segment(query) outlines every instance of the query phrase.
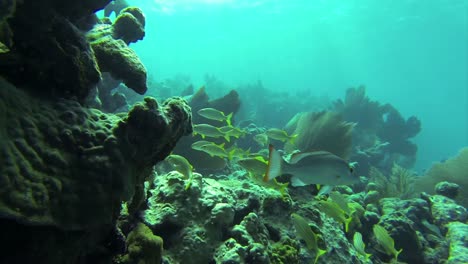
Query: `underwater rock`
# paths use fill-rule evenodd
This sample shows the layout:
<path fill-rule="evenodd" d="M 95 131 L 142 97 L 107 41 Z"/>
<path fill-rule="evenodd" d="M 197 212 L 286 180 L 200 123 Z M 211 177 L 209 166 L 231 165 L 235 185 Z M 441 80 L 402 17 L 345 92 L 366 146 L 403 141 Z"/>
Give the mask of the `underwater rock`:
<path fill-rule="evenodd" d="M 442 195 L 452 199 L 454 199 L 458 196 L 460 187 L 459 185 L 455 183 L 451 183 L 446 181 L 442 181 L 444 182 L 437 183 L 435 187 L 435 190 L 436 194 Z"/>
<path fill-rule="evenodd" d="M 163 247 L 163 240 L 159 237 L 154 235 L 150 229 L 142 223 L 138 223 L 136 227 L 131 231 L 127 237 L 127 241 L 128 253 L 119 259 L 119 263 L 124 264 L 131 264 L 135 263 L 148 264 L 160 264 L 162 259 Z"/>
<path fill-rule="evenodd" d="M 0 154 L 0 181 L 2 188 L 0 195 L 0 215 L 2 219 L 17 222 L 24 226 L 34 226 L 37 230 L 56 229 L 48 239 L 45 233 L 43 240 L 55 240 L 71 231 L 82 236 L 74 245 L 75 251 L 68 256 L 58 256 L 65 258 L 60 263 L 69 263 L 87 252 L 81 250 L 99 242 L 112 230 L 120 209 L 121 202 L 132 199 L 132 203 L 140 203 L 143 182 L 152 171 L 153 165 L 162 160 L 169 154 L 179 138 L 191 132 L 191 111 L 183 99 L 172 98 L 160 105 L 154 99 L 146 98 L 145 102 L 137 104 L 127 115 L 108 115 L 94 109 L 84 109 L 75 101 L 63 100 L 53 103 L 35 99 L 0 79 L 0 139 L 2 147 Z M 18 237 L 18 243 L 26 243 L 27 237 Z M 49 250 L 46 244 L 34 250 Z M 29 256 L 25 253 L 23 261 L 27 262 Z M 77 239 L 77 236 L 70 235 L 70 239 Z M 71 244 L 64 242 L 64 247 Z"/>
<path fill-rule="evenodd" d="M 100 70 L 103 72 L 109 72 L 114 79 L 122 80 L 125 85 L 140 94 L 144 94 L 147 89 L 146 78 L 147 80 L 147 71 L 135 52 L 127 46 L 123 40 L 115 39 L 110 36 L 105 36 L 103 37 L 91 42 L 91 45 L 99 65 Z"/>
<path fill-rule="evenodd" d="M 447 264 L 451 264 L 468 263 L 468 248 L 467 246 L 468 226 L 466 223 L 458 222 L 454 222 L 447 225 L 448 230 L 447 237 L 450 242 L 450 250 L 448 259 Z"/>
<path fill-rule="evenodd" d="M 113 25 L 113 38 L 118 39 L 122 39 L 127 45 L 138 41 L 143 39 L 145 35 L 145 17 L 141 9 L 136 7 L 127 7 L 120 12 L 115 21 Z"/>
<path fill-rule="evenodd" d="M 468 219 L 468 214 L 467 209 L 463 206 L 456 204 L 454 200 L 441 195 L 434 195 L 429 198 L 430 200 L 431 210 L 435 224 L 445 233 L 447 229 L 446 225 L 452 222 L 466 222 Z"/>
<path fill-rule="evenodd" d="M 419 239 L 415 226 L 414 222 L 413 222 L 403 214 L 395 212 L 387 215 L 382 215 L 380 220 L 379 225 L 383 226 L 388 232 L 390 236 L 394 239 L 395 243 L 395 249 L 397 250 L 404 249 L 401 253 L 398 258 L 399 260 L 404 261 L 408 263 L 424 263 L 424 258 L 422 244 Z M 379 252 L 378 254 L 381 259 L 385 261 L 390 261 L 393 256 L 389 256 Z"/>
<path fill-rule="evenodd" d="M 216 263 L 225 264 L 230 264 L 243 263 L 244 256 L 246 255 L 245 248 L 245 247 L 241 245 L 233 238 L 228 238 L 222 245 L 217 248 L 215 253 L 214 256 Z"/>
<path fill-rule="evenodd" d="M 211 223 L 221 226 L 227 226 L 231 224 L 233 222 L 235 214 L 234 208 L 230 204 L 226 203 L 219 203 L 214 206 L 214 207 L 211 212 Z"/>
<path fill-rule="evenodd" d="M 8 21 L 8 25 L 11 29 L 12 35 L 12 45 L 9 52 L 0 56 L 0 74 L 16 85 L 28 90 L 47 99 L 59 97 L 74 99 L 83 102 L 90 90 L 100 79 L 100 73 L 92 50 L 83 34 L 77 27 L 75 23 L 81 18 L 88 16 L 105 6 L 111 0 L 102 0 L 70 1 L 64 4 L 60 1 L 40 0 L 26 0 L 16 5 L 16 10 L 14 14 Z"/>

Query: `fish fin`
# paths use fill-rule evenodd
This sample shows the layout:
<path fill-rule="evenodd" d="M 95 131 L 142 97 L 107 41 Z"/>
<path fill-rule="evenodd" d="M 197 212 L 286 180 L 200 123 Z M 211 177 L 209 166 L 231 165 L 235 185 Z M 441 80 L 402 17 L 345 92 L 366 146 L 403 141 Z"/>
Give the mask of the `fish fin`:
<path fill-rule="evenodd" d="M 230 136 L 227 134 L 225 134 L 224 137 L 227 142 L 230 142 Z"/>
<path fill-rule="evenodd" d="M 327 185 L 322 185 L 320 189 L 318 195 L 322 195 L 329 194 L 332 190 L 334 187 L 335 186 Z"/>
<path fill-rule="evenodd" d="M 305 183 L 297 177 L 295 176 L 294 175 L 291 179 L 291 185 L 294 187 L 306 186 L 307 184 Z"/>
<path fill-rule="evenodd" d="M 298 136 L 298 134 L 293 134 L 295 135 L 290 136 L 289 140 L 288 140 L 291 145 L 295 145 L 295 142 Z"/>
<path fill-rule="evenodd" d="M 311 155 L 311 153 L 309 152 L 297 152 L 292 154 L 291 154 L 289 159 L 288 162 L 290 164 L 295 164 L 297 163 L 304 158 Z"/>
<path fill-rule="evenodd" d="M 269 158 L 268 163 L 267 170 L 263 179 L 266 183 L 267 182 L 281 175 L 281 169 L 283 160 L 280 153 L 275 149 L 273 145 L 269 144 Z"/>
<path fill-rule="evenodd" d="M 232 112 L 226 116 L 226 122 L 228 126 L 233 126 L 231 125 L 231 121 L 233 113 L 233 112 Z"/>
<path fill-rule="evenodd" d="M 205 135 L 204 134 L 200 134 L 200 136 L 203 138 L 201 139 L 205 139 Z"/>

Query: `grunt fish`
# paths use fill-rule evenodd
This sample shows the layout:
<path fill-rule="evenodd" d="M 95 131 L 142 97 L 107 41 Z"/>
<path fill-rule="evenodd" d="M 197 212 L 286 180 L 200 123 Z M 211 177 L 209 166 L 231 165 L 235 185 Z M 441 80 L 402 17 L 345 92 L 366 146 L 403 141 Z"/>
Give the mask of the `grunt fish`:
<path fill-rule="evenodd" d="M 198 141 L 194 142 L 191 146 L 192 149 L 197 150 L 201 150 L 201 147 L 205 145 L 215 144 L 216 145 L 214 142 L 207 141 L 203 140 Z M 220 145 L 217 146 L 224 147 L 224 143 Z"/>
<path fill-rule="evenodd" d="M 281 175 L 287 174 L 292 176 L 291 181 L 292 186 L 304 186 L 313 184 L 330 185 L 346 185 L 355 183 L 359 181 L 359 177 L 353 174 L 353 170 L 346 161 L 335 155 L 329 152 L 324 151 L 298 152 L 292 154 L 285 160 L 278 151 L 271 145 L 269 147 L 269 159 L 267 172 L 264 177 L 264 181 L 269 181 Z"/>
<path fill-rule="evenodd" d="M 272 128 L 266 131 L 266 135 L 270 138 L 284 142 L 288 142 L 288 141 L 292 144 L 298 135 L 297 134 L 289 136 L 286 131 L 280 129 L 274 128 Z"/>
<path fill-rule="evenodd" d="M 233 113 L 227 114 L 229 115 L 225 115 L 224 112 L 218 110 L 213 108 L 204 108 L 197 111 L 197 112 L 199 115 L 211 120 L 224 121 L 229 125 L 227 126 L 231 126 L 231 120 Z"/>
<path fill-rule="evenodd" d="M 203 139 L 206 137 L 210 137 L 217 138 L 221 137 L 225 138 L 229 143 L 230 139 L 230 136 L 225 133 L 224 133 L 218 128 L 208 124 L 195 124 L 197 125 L 193 125 L 193 133 L 194 135 L 199 134 Z"/>
<path fill-rule="evenodd" d="M 225 158 L 229 157 L 229 153 L 224 149 L 224 144 L 220 145 L 212 144 L 205 144 L 207 145 L 200 146 L 200 151 L 202 151 L 208 154 L 212 157 L 216 156 L 220 157 Z"/>

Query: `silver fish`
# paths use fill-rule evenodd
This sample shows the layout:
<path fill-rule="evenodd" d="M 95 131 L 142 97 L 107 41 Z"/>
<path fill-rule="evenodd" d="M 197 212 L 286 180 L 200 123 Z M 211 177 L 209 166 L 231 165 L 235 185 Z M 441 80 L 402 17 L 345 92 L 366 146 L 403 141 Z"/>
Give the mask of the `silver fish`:
<path fill-rule="evenodd" d="M 284 158 L 271 144 L 269 147 L 269 161 L 267 171 L 264 177 L 264 181 L 268 181 L 285 174 L 292 176 L 291 181 L 292 186 L 304 186 L 313 184 L 330 185 L 347 185 L 355 183 L 359 181 L 359 177 L 354 174 L 351 166 L 343 159 L 329 152 L 325 151 L 299 152 L 291 154 L 288 158 Z"/>

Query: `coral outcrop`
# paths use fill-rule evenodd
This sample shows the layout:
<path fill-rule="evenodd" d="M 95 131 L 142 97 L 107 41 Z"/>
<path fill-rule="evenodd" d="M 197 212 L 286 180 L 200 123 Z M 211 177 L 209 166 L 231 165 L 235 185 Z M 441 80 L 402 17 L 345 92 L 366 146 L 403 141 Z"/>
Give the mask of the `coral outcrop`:
<path fill-rule="evenodd" d="M 53 241 L 69 233 L 80 234 L 81 242 L 74 242 L 76 249 L 69 257 L 65 256 L 61 263 L 73 263 L 83 254 L 89 254 L 81 250 L 102 241 L 112 230 L 119 212 L 122 201 L 131 201 L 132 208 L 137 208 L 144 197 L 143 190 L 143 182 L 151 174 L 153 165 L 167 156 L 181 136 L 191 133 L 191 114 L 190 109 L 184 100 L 177 98 L 170 99 L 160 105 L 153 98 L 146 98 L 144 102 L 135 105 L 129 113 L 119 116 L 105 114 L 97 110 L 83 108 L 76 102 L 63 99 L 56 102 L 48 102 L 32 98 L 5 81 L 0 80 L 0 137 L 2 145 L 0 156 L 0 180 L 2 187 L 0 194 L 0 215 L 3 222 L 15 222 L 32 229 L 32 234 L 44 232 L 42 239 Z M 45 243 L 42 247 L 37 245 L 36 251 L 46 250 L 50 244 Z M 31 262 L 30 255 L 24 254 L 23 263 Z M 68 251 L 70 244 L 64 241 L 63 251 Z M 22 243 L 27 247 L 28 238 L 24 237 Z M 47 228 L 56 230 L 48 235 Z M 11 243 L 2 239 L 1 244 Z M 77 239 L 72 234 L 69 239 Z"/>
<path fill-rule="evenodd" d="M 144 222 L 152 229 L 153 233 L 162 237 L 165 244 L 165 253 L 163 258 L 169 263 L 285 263 L 278 260 L 292 260 L 287 263 L 306 263 L 315 257 L 299 244 L 299 239 L 294 231 L 290 215 L 294 212 L 298 212 L 315 224 L 314 230 L 320 234 L 320 248 L 326 248 L 330 253 L 321 257 L 320 263 L 348 263 L 352 259 L 354 263 L 364 263 L 349 243 L 341 227 L 330 218 L 321 213 L 311 200 L 310 193 L 307 200 L 282 195 L 278 191 L 260 186 L 241 176 L 231 175 L 229 179 L 218 179 L 204 178 L 196 172 L 189 190 L 184 189 L 186 179 L 179 173 L 174 171 L 164 175 L 157 175 L 149 199 L 148 207 L 143 213 Z M 281 253 L 288 255 L 277 255 Z M 294 204 L 291 198 L 295 199 Z"/>
<path fill-rule="evenodd" d="M 14 15 L 4 14 L 0 22 L 0 27 L 8 30 L 12 34 L 0 34 L 0 42 L 6 45 L 7 51 L 0 53 L 0 73 L 15 85 L 25 88 L 36 87 L 30 91 L 47 98 L 61 98 L 75 99 L 82 103 L 93 87 L 97 84 L 101 77 L 101 72 L 110 72 L 114 78 L 121 80 L 130 88 L 142 95 L 147 90 L 146 79 L 146 70 L 136 54 L 128 47 L 129 43 L 142 39 L 145 33 L 144 29 L 145 19 L 141 9 L 130 7 L 124 9 L 113 25 L 100 23 L 92 29 L 91 37 L 86 37 L 81 30 L 81 25 L 97 21 L 93 13 L 102 8 L 111 0 L 87 1 L 73 1 L 65 5 L 59 1 L 43 0 L 36 1 L 28 0 L 15 5 Z M 2 1 L 2 5 L 10 1 Z"/>
<path fill-rule="evenodd" d="M 71 1 L 66 4 L 60 1 L 42 0 L 26 0 L 24 1 L 16 1 L 16 12 L 6 21 L 12 33 L 12 45 L 9 52 L 0 54 L 0 74 L 16 85 L 48 98 L 55 97 L 75 98 L 80 101 L 84 100 L 92 86 L 100 80 L 100 72 L 93 52 L 82 32 L 76 27 L 79 20 L 92 14 L 106 5 L 111 0 L 103 0 Z"/>
<path fill-rule="evenodd" d="M 366 94 L 366 90 L 364 86 L 360 86 L 355 88 L 349 88 L 346 92 L 344 100 L 336 100 L 333 105 L 333 110 L 341 113 L 345 121 L 356 123 L 353 134 L 353 154 L 351 159 L 359 163 L 359 172 L 362 174 L 367 174 L 371 166 L 376 166 L 380 169 L 386 171 L 390 171 L 394 162 L 406 168 L 410 168 L 414 163 L 416 158 L 417 148 L 416 144 L 410 140 L 421 131 L 421 121 L 413 115 L 405 120 L 401 115 L 398 110 L 388 103 L 383 105 L 376 101 L 371 100 Z"/>
<path fill-rule="evenodd" d="M 437 183 L 445 181 L 456 184 L 460 187 L 454 190 L 452 186 L 451 192 L 448 197 L 452 196 L 456 200 L 463 206 L 468 207 L 468 146 L 459 151 L 458 155 L 443 162 L 436 162 L 426 173 L 426 174 L 416 179 L 415 187 L 416 191 L 422 192 L 423 191 L 432 194 L 438 191 L 438 192 L 447 193 L 447 190 L 441 190 L 440 188 L 434 189 Z M 447 184 L 440 187 L 447 186 Z"/>

